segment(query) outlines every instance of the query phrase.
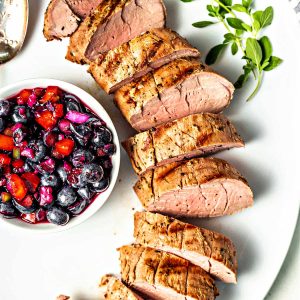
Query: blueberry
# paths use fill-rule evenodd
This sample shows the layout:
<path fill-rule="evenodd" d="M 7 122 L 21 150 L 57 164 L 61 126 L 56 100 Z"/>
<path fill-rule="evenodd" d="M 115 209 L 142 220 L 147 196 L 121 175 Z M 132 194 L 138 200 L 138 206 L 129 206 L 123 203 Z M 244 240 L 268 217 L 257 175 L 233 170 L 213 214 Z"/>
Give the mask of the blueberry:
<path fill-rule="evenodd" d="M 0 134 L 5 128 L 5 123 L 4 119 L 0 117 Z"/>
<path fill-rule="evenodd" d="M 83 199 L 81 199 L 79 200 L 67 208 L 73 215 L 79 215 L 86 207 L 88 203 L 87 204 L 87 200 Z"/>
<path fill-rule="evenodd" d="M 9 218 L 14 218 L 18 216 L 18 212 L 14 206 L 13 205 L 11 201 L 7 202 L 0 202 L 0 214 L 4 216 L 2 217 Z"/>
<path fill-rule="evenodd" d="M 83 187 L 77 190 L 77 193 L 84 199 L 88 201 L 93 197 L 94 193 L 95 192 L 92 192 L 89 188 L 85 186 L 86 187 Z"/>
<path fill-rule="evenodd" d="M 114 154 L 116 151 L 116 146 L 113 144 L 106 144 L 103 149 L 103 150 L 106 154 L 110 156 Z"/>
<path fill-rule="evenodd" d="M 20 212 L 24 214 L 29 214 L 33 212 L 37 209 L 37 204 L 35 200 L 31 195 L 27 195 L 22 201 L 17 201 L 16 199 L 12 199 L 12 202 L 16 209 Z"/>
<path fill-rule="evenodd" d="M 78 149 L 73 152 L 72 160 L 72 164 L 76 167 L 80 167 L 84 165 L 85 164 L 90 163 L 93 159 L 94 158 L 91 152 L 87 150 L 82 149 Z"/>
<path fill-rule="evenodd" d="M 63 183 L 67 181 L 67 173 L 64 167 L 63 166 L 59 166 L 57 169 L 57 172 L 60 178 Z"/>
<path fill-rule="evenodd" d="M 23 167 L 25 173 L 26 172 L 32 172 L 33 170 L 33 169 L 27 161 L 27 159 Z"/>
<path fill-rule="evenodd" d="M 51 207 L 47 212 L 46 216 L 48 221 L 56 225 L 60 225 L 62 226 L 67 224 L 70 218 L 69 214 L 61 209 L 56 207 Z"/>
<path fill-rule="evenodd" d="M 12 120 L 16 123 L 27 123 L 31 118 L 31 114 L 29 109 L 25 106 L 15 106 L 13 110 L 12 117 L 11 115 Z"/>
<path fill-rule="evenodd" d="M 101 166 L 94 163 L 92 163 L 84 166 L 82 172 L 82 178 L 89 183 L 94 183 L 98 182 L 102 179 L 103 175 L 103 169 Z"/>
<path fill-rule="evenodd" d="M 41 186 L 49 186 L 55 188 L 59 188 L 60 183 L 60 179 L 56 175 L 52 174 L 46 174 L 41 177 Z"/>
<path fill-rule="evenodd" d="M 68 186 L 64 186 L 59 192 L 57 196 L 57 202 L 60 206 L 65 207 L 69 206 L 75 203 L 77 199 L 77 197 L 76 193 L 72 187 Z"/>
<path fill-rule="evenodd" d="M 76 111 L 83 112 L 82 107 L 76 97 L 72 95 L 65 95 L 64 98 L 66 102 L 66 112 L 74 110 Z"/>
<path fill-rule="evenodd" d="M 92 190 L 97 193 L 104 192 L 109 186 L 110 182 L 109 178 L 103 178 L 102 180 L 93 184 L 92 185 Z"/>
<path fill-rule="evenodd" d="M 27 158 L 33 162 L 38 162 L 43 158 L 45 157 L 46 151 L 46 147 L 43 142 L 42 140 L 33 140 L 29 142 L 28 147 L 34 150 L 35 153 L 34 158 Z"/>
<path fill-rule="evenodd" d="M 109 129 L 105 128 L 107 127 L 100 126 L 95 129 L 94 134 L 92 139 L 92 143 L 97 147 L 102 147 L 112 141 L 112 135 Z"/>
<path fill-rule="evenodd" d="M 77 126 L 70 124 L 70 129 L 71 131 L 74 135 L 75 140 L 82 146 L 86 146 L 90 138 L 92 133 L 91 129 L 87 126 L 82 124 Z"/>
<path fill-rule="evenodd" d="M 18 144 L 22 142 L 25 138 L 27 134 L 26 130 L 23 128 L 21 127 L 14 130 L 13 135 L 13 137 L 15 144 Z"/>
<path fill-rule="evenodd" d="M 7 100 L 1 99 L 0 102 L 0 116 L 3 117 L 7 116 L 9 114 L 10 108 L 10 102 Z"/>

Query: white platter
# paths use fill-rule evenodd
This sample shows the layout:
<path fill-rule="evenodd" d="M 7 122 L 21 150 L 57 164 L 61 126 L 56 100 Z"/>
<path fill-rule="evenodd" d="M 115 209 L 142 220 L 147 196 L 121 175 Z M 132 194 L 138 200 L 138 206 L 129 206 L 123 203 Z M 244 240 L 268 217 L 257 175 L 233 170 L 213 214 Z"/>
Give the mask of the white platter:
<path fill-rule="evenodd" d="M 266 75 L 263 86 L 258 96 L 250 103 L 244 102 L 251 88 L 236 93 L 233 104 L 225 112 L 235 123 L 240 133 L 246 141 L 246 148 L 228 151 L 218 155 L 232 163 L 246 176 L 255 193 L 255 206 L 237 215 L 197 222 L 205 227 L 219 231 L 231 237 L 237 246 L 239 262 L 238 285 L 226 285 L 218 283 L 221 294 L 219 300 L 262 300 L 267 293 L 279 270 L 287 252 L 294 230 L 299 209 L 300 188 L 299 177 L 300 160 L 298 151 L 300 144 L 299 130 L 300 126 L 299 112 L 300 108 L 299 92 L 300 62 L 299 54 L 300 40 L 299 24 L 293 11 L 287 1 L 277 0 L 255 1 L 264 6 L 273 5 L 275 10 L 275 21 L 266 33 L 272 40 L 276 55 L 285 59 L 282 66 Z M 132 241 L 132 216 L 134 211 L 141 208 L 131 188 L 136 179 L 124 151 L 122 151 L 119 180 L 107 203 L 91 218 L 79 226 L 65 232 L 37 236 L 21 231 L 12 231 L 0 222 L 1 250 L 0 287 L 0 299 L 19 300 L 23 299 L 38 300 L 42 299 L 51 300 L 59 293 L 71 294 L 73 300 L 99 300 L 97 285 L 98 279 L 103 273 L 119 271 L 117 247 Z M 133 133 L 111 101 L 111 97 L 105 96 L 86 72 L 84 67 L 72 64 L 64 60 L 67 41 L 46 43 L 42 35 L 43 14 L 48 1 L 44 0 L 30 0 L 30 19 L 28 36 L 22 52 L 12 62 L 0 67 L 0 87 L 23 79 L 37 77 L 49 77 L 63 80 L 77 85 L 93 95 L 109 113 L 115 125 L 121 140 Z M 222 40 L 223 27 L 212 27 L 202 30 L 193 28 L 190 23 L 207 18 L 204 6 L 207 2 L 203 0 L 185 4 L 177 0 L 167 0 L 167 4 L 169 25 L 187 38 L 205 54 L 210 47 Z M 217 69 L 234 82 L 240 71 L 239 60 L 227 54 L 219 64 Z"/>

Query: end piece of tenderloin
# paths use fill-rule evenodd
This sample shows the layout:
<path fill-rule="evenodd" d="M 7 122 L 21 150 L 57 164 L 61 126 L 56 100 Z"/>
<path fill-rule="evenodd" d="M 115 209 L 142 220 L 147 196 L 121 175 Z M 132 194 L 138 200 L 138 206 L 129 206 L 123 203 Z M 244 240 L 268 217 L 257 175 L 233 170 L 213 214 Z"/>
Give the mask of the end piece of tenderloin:
<path fill-rule="evenodd" d="M 103 276 L 100 283 L 100 287 L 105 287 L 106 289 L 105 296 L 104 294 L 105 299 L 110 300 L 122 300 L 120 299 L 129 300 L 143 300 L 143 298 L 138 295 L 129 288 L 117 278 L 115 276 L 111 275 L 107 275 Z"/>
<path fill-rule="evenodd" d="M 175 59 L 183 57 L 199 57 L 200 53 L 197 49 L 191 46 L 185 39 L 175 32 L 166 28 L 162 28 L 160 29 L 153 29 L 110 51 L 105 55 L 99 58 L 90 65 L 89 71 L 100 86 L 108 93 L 113 93 L 113 92 L 137 78 L 139 78 L 150 72 Z"/>
<path fill-rule="evenodd" d="M 171 163 L 146 172 L 141 176 L 133 188 L 146 211 L 155 212 L 177 217 L 216 217 L 233 214 L 253 205 L 253 194 L 245 178 L 232 166 L 227 162 L 223 160 L 215 158 L 196 158 L 186 161 Z"/>
<path fill-rule="evenodd" d="M 193 265 L 189 261 L 171 254 L 148 248 L 135 245 L 131 246 L 124 246 L 119 249 L 121 266 L 121 275 L 124 282 L 148 298 L 155 300 L 163 300 L 167 299 L 182 300 L 214 300 L 219 293 L 211 276 L 198 266 Z"/>
<path fill-rule="evenodd" d="M 237 283 L 237 265 L 236 250 L 234 245 L 230 239 L 221 234 L 180 221 L 170 217 L 155 213 L 147 212 L 136 212 L 134 216 L 134 234 L 135 242 L 140 245 L 168 252 L 181 257 L 200 267 L 214 276 L 227 283 Z"/>
<path fill-rule="evenodd" d="M 179 161 L 197 156 L 201 156 L 236 147 L 243 147 L 244 143 L 231 122 L 223 114 L 202 113 L 204 114 L 195 114 L 170 122 L 147 131 L 139 133 L 122 143 L 128 154 L 134 169 L 137 174 L 141 174 L 147 170 L 175 161 Z"/>
<path fill-rule="evenodd" d="M 144 131 L 168 122 L 193 114 L 205 112 L 218 113 L 224 110 L 230 103 L 233 97 L 234 87 L 227 79 L 209 69 L 196 59 L 182 58 L 184 59 L 177 59 L 159 68 L 132 82 L 125 85 L 115 93 L 115 102 L 131 126 L 138 131 Z"/>
<path fill-rule="evenodd" d="M 74 32 L 75 32 L 78 26 L 80 20 L 73 12 L 65 0 L 51 0 L 48 6 L 44 15 L 44 24 L 43 33 L 48 42 L 55 39 L 60 40 L 65 37 L 69 36 Z"/>
<path fill-rule="evenodd" d="M 160 28 L 165 26 L 166 16 L 166 10 L 162 0 L 155 0 L 151 1 L 147 0 L 103 0 L 101 4 L 82 22 L 78 29 L 71 37 L 66 58 L 71 61 L 80 64 L 89 63 L 110 50 L 115 48 L 139 35 L 144 32 L 153 28 Z"/>

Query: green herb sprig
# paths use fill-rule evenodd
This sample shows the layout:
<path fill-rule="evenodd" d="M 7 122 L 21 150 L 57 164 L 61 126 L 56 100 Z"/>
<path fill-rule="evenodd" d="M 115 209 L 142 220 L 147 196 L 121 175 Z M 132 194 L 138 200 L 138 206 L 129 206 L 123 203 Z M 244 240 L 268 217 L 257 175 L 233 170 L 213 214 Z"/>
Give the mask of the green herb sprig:
<path fill-rule="evenodd" d="M 272 45 L 269 38 L 266 35 L 261 37 L 261 33 L 264 28 L 272 24 L 274 15 L 274 11 L 272 7 L 268 7 L 264 10 L 253 10 L 253 0 L 242 0 L 241 3 L 235 3 L 231 0 L 210 0 L 211 4 L 207 5 L 208 16 L 216 19 L 216 21 L 207 20 L 194 23 L 192 25 L 197 28 L 201 28 L 220 23 L 224 26 L 227 32 L 224 36 L 223 42 L 213 47 L 208 53 L 205 60 L 206 64 L 210 65 L 215 63 L 220 55 L 226 48 L 230 46 L 232 55 L 236 55 L 240 51 L 242 54 L 242 59 L 246 61 L 243 67 L 243 72 L 239 77 L 235 83 L 236 88 L 242 88 L 252 74 L 257 82 L 255 88 L 247 100 L 251 100 L 257 93 L 262 83 L 263 76 L 265 71 L 270 71 L 274 69 L 282 63 L 282 59 L 273 55 Z M 191 2 L 195 0 L 180 0 L 183 2 Z M 240 17 L 237 17 L 237 12 Z"/>

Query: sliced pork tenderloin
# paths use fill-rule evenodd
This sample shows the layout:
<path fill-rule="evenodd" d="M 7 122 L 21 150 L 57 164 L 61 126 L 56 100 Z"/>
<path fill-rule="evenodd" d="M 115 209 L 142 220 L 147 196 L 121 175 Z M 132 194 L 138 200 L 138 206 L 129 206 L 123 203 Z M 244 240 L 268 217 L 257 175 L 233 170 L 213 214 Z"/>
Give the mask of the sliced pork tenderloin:
<path fill-rule="evenodd" d="M 139 296 L 129 288 L 117 278 L 114 276 L 110 275 L 106 275 L 104 276 L 103 276 L 100 283 L 100 287 L 104 287 L 106 288 L 105 299 L 110 300 L 143 300 L 143 298 Z"/>
<path fill-rule="evenodd" d="M 156 300 L 164 300 L 168 299 L 177 300 L 213 300 L 218 295 L 218 291 L 211 276 L 198 266 L 193 265 L 189 261 L 168 253 L 148 248 L 132 245 L 134 246 L 124 246 L 119 249 L 120 253 L 121 271 L 122 280 L 132 287 L 151 299 Z"/>
<path fill-rule="evenodd" d="M 100 55 L 105 53 L 134 38 L 144 32 L 153 28 L 165 27 L 166 15 L 166 11 L 162 0 L 103 0 L 101 4 L 93 11 L 93 13 L 82 22 L 77 31 L 71 36 L 68 51 L 66 57 L 70 61 L 82 64 L 89 63 L 94 60 Z"/>
<path fill-rule="evenodd" d="M 156 212 L 172 216 L 185 217 L 215 217 L 232 214 L 240 211 L 253 205 L 253 194 L 245 178 L 232 166 L 227 162 L 223 160 L 215 158 L 196 158 L 186 161 L 171 163 L 146 172 L 141 176 L 135 185 L 134 189 L 139 199 L 146 210 L 152 212 Z"/>
<path fill-rule="evenodd" d="M 136 174 L 141 174 L 147 170 L 172 162 L 194 157 L 206 155 L 210 153 L 215 153 L 222 150 L 237 147 L 243 147 L 244 143 L 231 122 L 223 115 L 207 113 L 195 114 L 170 122 L 147 131 L 139 133 L 125 141 L 123 145 L 129 156 Z"/>
<path fill-rule="evenodd" d="M 145 247 L 149 247 L 174 254 L 188 260 L 192 263 L 199 266 L 209 273 L 227 283 L 237 283 L 237 265 L 236 250 L 234 244 L 228 238 L 221 234 L 183 222 L 170 217 L 148 212 L 136 212 L 134 216 L 134 235 L 136 243 Z"/>
<path fill-rule="evenodd" d="M 138 131 L 144 131 L 173 120 L 193 114 L 205 112 L 219 113 L 230 104 L 234 90 L 234 86 L 225 78 L 210 70 L 198 60 L 185 58 L 175 60 L 124 86 L 115 93 L 115 101 L 124 116 L 134 129 Z"/>
<path fill-rule="evenodd" d="M 44 24 L 43 33 L 48 42 L 55 39 L 60 40 L 65 37 L 69 36 L 78 29 L 78 24 L 80 20 L 73 12 L 66 2 L 65 0 L 51 0 L 48 6 L 44 15 Z"/>
<path fill-rule="evenodd" d="M 100 5 L 103 0 L 66 0 L 67 3 L 74 13 L 83 20 L 85 18 L 99 5 Z"/>
<path fill-rule="evenodd" d="M 177 58 L 184 57 L 199 57 L 200 55 L 199 51 L 190 45 L 186 40 L 170 29 L 164 28 L 159 29 L 153 29 L 110 51 L 105 55 L 101 57 L 90 65 L 90 72 L 100 86 L 108 93 L 112 93 L 121 87 L 137 78 L 141 77 L 147 73 Z"/>

